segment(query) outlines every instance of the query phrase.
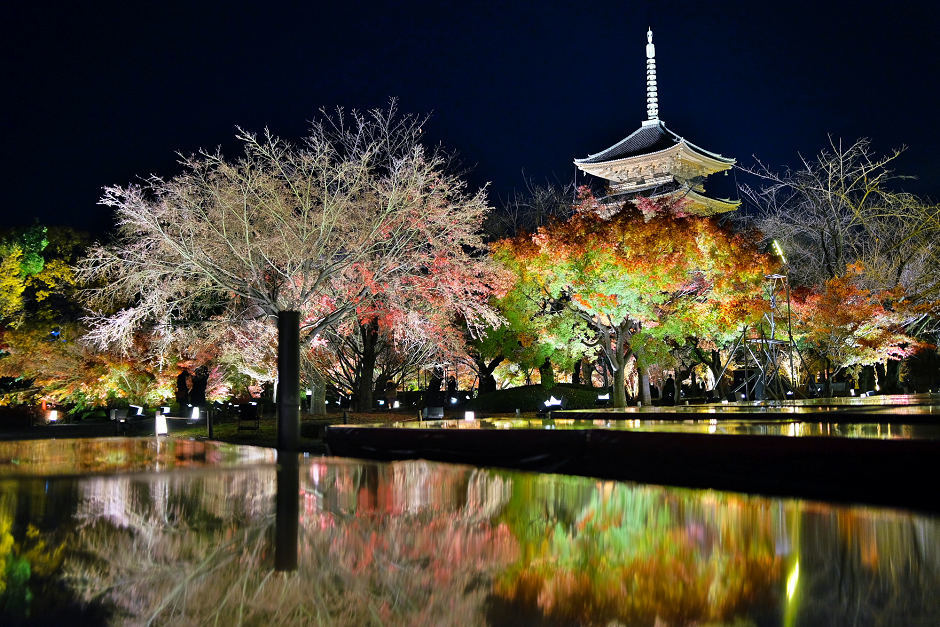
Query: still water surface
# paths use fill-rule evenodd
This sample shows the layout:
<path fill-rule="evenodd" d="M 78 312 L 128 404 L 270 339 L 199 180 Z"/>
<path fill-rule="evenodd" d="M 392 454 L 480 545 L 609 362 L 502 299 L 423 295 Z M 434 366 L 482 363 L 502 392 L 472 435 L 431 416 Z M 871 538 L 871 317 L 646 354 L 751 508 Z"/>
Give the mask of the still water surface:
<path fill-rule="evenodd" d="M 940 519 L 898 511 L 561 476 L 485 469 L 419 461 L 383 463 L 334 458 L 300 458 L 296 480 L 279 484 L 298 499 L 298 570 L 287 573 L 273 572 L 278 474 L 270 451 L 210 443 L 147 439 L 42 441 L 50 466 L 26 451 L 32 443 L 0 443 L 0 622 L 25 619 L 97 623 L 220 624 L 770 624 L 940 624 Z"/>

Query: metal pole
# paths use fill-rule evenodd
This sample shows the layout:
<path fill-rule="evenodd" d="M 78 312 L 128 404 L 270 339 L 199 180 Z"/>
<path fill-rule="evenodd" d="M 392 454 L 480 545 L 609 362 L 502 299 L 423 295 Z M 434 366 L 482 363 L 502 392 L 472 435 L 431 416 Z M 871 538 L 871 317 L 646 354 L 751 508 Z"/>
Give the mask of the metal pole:
<path fill-rule="evenodd" d="M 278 398 L 277 449 L 282 450 L 297 450 L 299 443 L 300 422 L 299 409 L 300 405 L 299 392 L 300 379 L 299 374 L 299 324 L 300 316 L 298 311 L 280 311 L 278 315 Z"/>

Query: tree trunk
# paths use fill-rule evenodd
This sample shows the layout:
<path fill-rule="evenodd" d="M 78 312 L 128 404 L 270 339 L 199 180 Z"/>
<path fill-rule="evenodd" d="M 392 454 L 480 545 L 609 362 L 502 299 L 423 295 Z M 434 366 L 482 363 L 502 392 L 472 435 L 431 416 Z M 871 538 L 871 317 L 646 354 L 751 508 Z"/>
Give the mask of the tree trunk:
<path fill-rule="evenodd" d="M 311 388 L 312 394 L 310 400 L 310 413 L 314 415 L 326 416 L 326 384 L 325 380 L 315 379 L 311 383 Z"/>
<path fill-rule="evenodd" d="M 582 360 L 577 360 L 574 365 L 571 378 L 571 383 L 574 385 L 581 385 L 581 380 Z"/>
<path fill-rule="evenodd" d="M 617 366 L 613 374 L 614 384 L 613 382 L 612 403 L 612 407 L 621 409 L 626 407 L 625 374 L 625 363 Z"/>
<path fill-rule="evenodd" d="M 550 359 L 546 357 L 545 361 L 539 366 L 540 380 L 541 385 L 546 388 L 550 388 L 555 385 L 554 372 Z"/>
<path fill-rule="evenodd" d="M 278 450 L 297 450 L 299 442 L 300 424 L 300 340 L 299 325 L 300 315 L 298 311 L 280 311 L 278 315 L 278 384 L 277 403 L 278 413 L 277 444 Z"/>
<path fill-rule="evenodd" d="M 479 374 L 478 393 L 482 394 L 496 391 L 497 387 L 496 381 L 493 374 L 497 366 L 505 359 L 501 355 L 487 362 L 481 355 L 476 357 L 476 364 Z"/>
<path fill-rule="evenodd" d="M 373 319 L 359 326 L 359 330 L 363 347 L 358 376 L 356 395 L 356 406 L 358 411 L 367 412 L 371 410 L 373 405 L 374 376 L 376 359 L 376 347 L 378 339 L 377 321 Z"/>
<path fill-rule="evenodd" d="M 205 407 L 207 403 L 206 397 L 209 375 L 209 369 L 205 366 L 200 366 L 194 370 L 192 377 L 192 387 L 189 396 L 189 402 L 195 407 Z"/>
<path fill-rule="evenodd" d="M 897 360 L 889 359 L 886 364 L 885 375 L 885 384 L 883 387 L 883 391 L 892 394 L 902 393 L 904 391 L 900 382 L 900 371 L 901 361 Z"/>
<path fill-rule="evenodd" d="M 650 390 L 650 380 L 648 367 L 638 368 L 639 372 L 639 382 L 641 402 L 642 402 L 644 406 L 651 406 L 652 404 Z"/>

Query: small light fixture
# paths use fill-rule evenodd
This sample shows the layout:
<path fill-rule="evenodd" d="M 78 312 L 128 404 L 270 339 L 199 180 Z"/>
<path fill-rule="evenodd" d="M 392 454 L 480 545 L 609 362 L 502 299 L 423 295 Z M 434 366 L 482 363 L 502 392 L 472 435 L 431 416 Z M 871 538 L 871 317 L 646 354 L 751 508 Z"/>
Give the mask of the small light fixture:
<path fill-rule="evenodd" d="M 48 421 L 53 423 L 57 422 L 58 418 L 58 411 L 54 409 L 48 411 Z"/>
<path fill-rule="evenodd" d="M 167 415 L 171 412 L 171 408 L 168 406 L 163 406 L 161 409 L 164 414 Z"/>
<path fill-rule="evenodd" d="M 549 399 L 544 402 L 545 407 L 561 406 L 562 402 L 562 399 L 557 399 L 552 395 Z"/>
<path fill-rule="evenodd" d="M 129 406 L 132 407 L 136 409 L 137 410 L 135 414 L 137 416 L 142 416 L 143 414 L 143 406 L 131 405 Z"/>
<path fill-rule="evenodd" d="M 465 411 L 464 416 L 465 421 L 473 421 L 475 418 L 475 412 L 473 411 Z"/>
<path fill-rule="evenodd" d="M 381 399 L 378 400 L 378 404 L 379 406 L 383 406 L 385 405 L 385 401 Z"/>
<path fill-rule="evenodd" d="M 610 398 L 610 393 L 605 393 L 607 394 L 601 394 L 597 395 L 597 400 L 609 400 Z"/>
<path fill-rule="evenodd" d="M 162 413 L 158 411 L 155 417 L 155 436 L 165 435 L 164 436 L 168 435 L 168 431 L 166 417 Z"/>
<path fill-rule="evenodd" d="M 457 404 L 458 400 L 456 397 L 450 397 L 450 400 L 451 404 Z"/>
<path fill-rule="evenodd" d="M 397 400 L 393 402 L 392 407 L 394 409 L 398 409 L 400 406 L 400 402 Z"/>

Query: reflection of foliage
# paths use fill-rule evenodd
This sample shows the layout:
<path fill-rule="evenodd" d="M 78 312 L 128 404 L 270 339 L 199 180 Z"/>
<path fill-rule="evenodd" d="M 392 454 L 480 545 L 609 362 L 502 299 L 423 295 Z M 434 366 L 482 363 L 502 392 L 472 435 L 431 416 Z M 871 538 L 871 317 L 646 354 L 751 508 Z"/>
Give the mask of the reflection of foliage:
<path fill-rule="evenodd" d="M 775 554 L 768 511 L 752 518 L 727 508 L 728 503 L 718 503 L 726 515 L 718 517 L 712 507 L 687 516 L 681 502 L 665 498 L 661 491 L 607 483 L 598 485 L 580 516 L 570 525 L 561 520 L 543 525 L 544 536 L 524 552 L 528 557 L 513 567 L 497 584 L 497 595 L 519 607 L 530 609 L 564 622 L 595 623 L 613 621 L 630 623 L 724 621 L 748 615 L 756 608 L 775 604 L 782 570 L 782 559 Z"/>
<path fill-rule="evenodd" d="M 13 506 L 15 491 L 4 490 L 3 496 L 0 500 L 0 616 L 15 619 L 21 619 L 29 617 L 34 594 L 30 584 L 36 579 L 48 578 L 57 571 L 63 559 L 64 543 L 52 548 L 37 528 L 30 523 L 27 527 L 24 538 L 19 542 L 15 541 L 13 525 Z"/>
<path fill-rule="evenodd" d="M 940 544 L 936 540 L 940 527 L 940 520 L 914 517 L 902 513 L 882 512 L 878 515 L 861 515 L 856 511 L 837 511 L 816 508 L 804 515 L 801 525 L 800 584 L 804 591 L 796 615 L 796 624 L 833 624 L 833 617 L 840 617 L 841 623 L 868 624 L 940 625 L 940 605 L 936 600 L 936 591 L 940 589 Z"/>
<path fill-rule="evenodd" d="M 244 455 L 241 462 L 266 461 L 266 466 L 211 473 L 175 472 L 59 480 L 79 499 L 67 551 L 60 577 L 91 609 L 118 622 L 188 624 L 510 624 L 549 622 L 589 624 L 775 624 L 786 614 L 798 623 L 833 624 L 855 615 L 860 623 L 937 624 L 938 522 L 904 513 L 591 480 L 579 477 L 493 471 L 424 462 L 375 463 L 319 458 L 300 465 L 299 569 L 292 573 L 272 573 L 276 474 L 264 452 L 179 441 L 160 464 L 185 452 L 221 463 L 218 454 Z M 30 499 L 15 499 L 16 485 L 0 484 L 0 524 L 35 513 L 9 509 Z M 39 510 L 63 490 L 37 491 Z M 0 459 L 21 459 L 26 453 L 0 449 Z M 13 544 L 0 532 L 1 557 Z M 28 557 L 34 577 L 41 560 Z M 31 544 L 24 542 L 15 555 L 25 556 Z M 121 457 L 109 469 L 128 468 Z"/>
<path fill-rule="evenodd" d="M 387 466 L 334 462 L 328 465 L 315 462 L 302 486 L 299 571 L 272 574 L 273 496 L 273 471 L 235 475 L 263 478 L 264 484 L 248 489 L 216 475 L 154 487 L 163 478 L 133 481 L 120 477 L 89 482 L 81 512 L 85 525 L 75 535 L 75 549 L 65 567 L 67 584 L 88 602 L 113 604 L 119 621 L 185 624 L 435 624 L 457 617 L 468 623 L 482 623 L 481 610 L 492 574 L 516 557 L 514 540 L 507 526 L 489 522 L 506 497 L 510 484 L 485 472 L 415 463 Z M 251 505 L 226 511 L 205 501 L 206 495 L 224 494 L 223 504 L 246 502 L 267 488 L 265 496 Z"/>

